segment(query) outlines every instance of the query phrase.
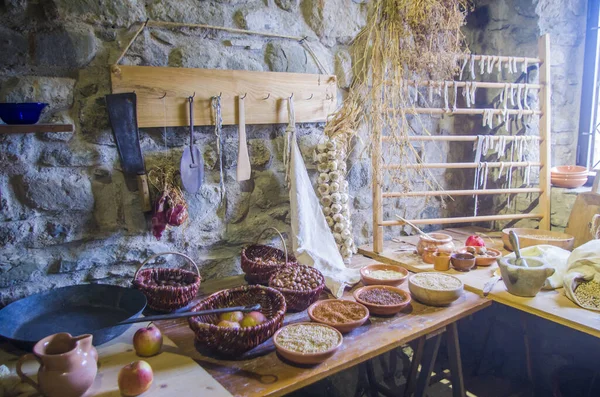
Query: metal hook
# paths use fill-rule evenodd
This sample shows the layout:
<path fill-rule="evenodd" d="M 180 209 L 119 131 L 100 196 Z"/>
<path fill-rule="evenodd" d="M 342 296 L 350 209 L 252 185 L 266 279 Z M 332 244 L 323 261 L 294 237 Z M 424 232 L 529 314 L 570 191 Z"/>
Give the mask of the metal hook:
<path fill-rule="evenodd" d="M 268 100 L 270 97 L 270 93 L 268 93 L 267 97 L 262 100 Z"/>
<path fill-rule="evenodd" d="M 221 91 L 218 97 L 220 99 L 222 97 L 222 93 Z"/>
<path fill-rule="evenodd" d="M 158 99 L 163 99 L 167 96 L 167 92 L 165 91 L 164 95 Z"/>
<path fill-rule="evenodd" d="M 239 98 L 241 99 L 245 99 L 247 95 L 247 93 L 245 93 L 243 97 Z"/>
<path fill-rule="evenodd" d="M 306 100 L 311 100 L 313 98 L 314 94 L 310 94 L 312 95 Z"/>
<path fill-rule="evenodd" d="M 196 92 L 194 91 L 193 95 L 188 98 L 192 100 L 195 98 Z"/>
<path fill-rule="evenodd" d="M 290 99 L 292 99 L 294 95 L 294 94 L 293 92 L 289 98 Z"/>

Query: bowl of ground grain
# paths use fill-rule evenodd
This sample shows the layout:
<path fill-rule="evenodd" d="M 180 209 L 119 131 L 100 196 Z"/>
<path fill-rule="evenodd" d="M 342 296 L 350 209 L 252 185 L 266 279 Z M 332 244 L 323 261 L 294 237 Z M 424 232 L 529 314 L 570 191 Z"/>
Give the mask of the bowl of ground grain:
<path fill-rule="evenodd" d="M 460 297 L 463 292 L 464 286 L 461 280 L 456 277 L 446 274 L 432 272 L 416 273 L 409 277 L 408 282 L 409 289 L 413 297 L 420 302 L 432 306 L 445 306 L 449 305 Z"/>
<path fill-rule="evenodd" d="M 401 267 L 393 265 L 381 264 L 378 263 L 365 266 L 360 269 L 361 278 L 364 285 L 384 285 L 397 286 L 403 283 L 408 278 L 408 271 Z"/>
<path fill-rule="evenodd" d="M 310 318 L 313 321 L 331 326 L 343 333 L 349 332 L 365 323 L 369 317 L 369 310 L 363 305 L 354 301 L 337 299 L 329 299 L 316 302 L 309 307 L 307 311 Z"/>
<path fill-rule="evenodd" d="M 409 293 L 397 287 L 378 285 L 374 285 L 372 286 L 366 286 L 358 289 L 352 294 L 357 302 L 367 307 L 370 313 L 376 315 L 392 315 L 401 311 L 411 303 L 411 297 Z"/>
<path fill-rule="evenodd" d="M 569 251 L 573 250 L 574 244 L 574 237 L 570 234 L 554 231 L 534 229 L 532 228 L 507 228 L 502 230 L 502 238 L 504 246 L 507 250 L 513 251 L 513 250 L 509 237 L 509 233 L 512 229 L 517 235 L 519 240 L 519 245 L 521 249 L 531 246 L 540 245 L 552 245 Z"/>
<path fill-rule="evenodd" d="M 334 355 L 343 342 L 343 336 L 339 331 L 332 327 L 327 325 L 308 322 L 302 322 L 285 326 L 276 332 L 273 338 L 273 341 L 277 351 L 282 357 L 294 363 L 306 365 L 312 365 L 321 363 Z"/>

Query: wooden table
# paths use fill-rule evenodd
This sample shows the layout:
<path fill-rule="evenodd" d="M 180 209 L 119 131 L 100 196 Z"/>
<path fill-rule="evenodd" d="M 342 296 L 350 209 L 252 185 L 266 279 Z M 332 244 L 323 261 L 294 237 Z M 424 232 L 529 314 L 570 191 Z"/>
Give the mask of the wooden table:
<path fill-rule="evenodd" d="M 492 302 L 466 291 L 461 298 L 448 307 L 440 308 L 426 306 L 414 301 L 406 310 L 392 317 L 373 317 L 364 325 L 344 336 L 344 342 L 339 351 L 330 359 L 318 366 L 306 367 L 296 366 L 282 360 L 276 353 L 271 340 L 264 343 L 239 360 L 225 360 L 209 357 L 198 352 L 194 344 L 194 336 L 185 320 L 162 321 L 160 325 L 161 330 L 178 346 L 180 353 L 190 357 L 195 360 L 232 394 L 236 396 L 279 396 L 293 391 L 363 362 L 369 359 L 449 326 L 449 337 L 457 338 L 455 325 L 456 321 L 489 306 Z M 241 285 L 245 283 L 240 275 L 228 278 L 202 283 L 199 295 L 201 297 L 216 291 Z M 307 320 L 308 317 L 305 312 L 286 315 L 285 324 Z M 354 266 L 375 262 L 358 256 L 353 262 Z M 351 292 L 346 291 L 343 298 L 350 298 Z M 430 360 L 425 360 L 424 366 L 432 365 Z M 439 341 L 437 337 L 435 349 L 436 354 Z M 417 389 L 424 385 L 417 384 Z M 402 288 L 408 289 L 405 283 Z M 419 383 L 425 383 L 420 378 Z M 460 373 L 460 367 L 456 372 Z"/>
<path fill-rule="evenodd" d="M 566 297 L 562 288 L 555 290 L 542 290 L 533 298 L 520 297 L 509 293 L 503 282 L 499 281 L 490 293 L 488 297 L 497 302 L 563 325 L 568 327 L 600 338 L 600 316 L 580 307 Z M 391 241 L 385 241 L 384 252 L 379 254 L 373 252 L 371 245 L 361 246 L 358 252 L 382 262 L 401 266 L 413 272 L 434 271 L 433 265 L 424 263 L 418 256 L 405 251 L 400 251 L 400 248 L 410 245 L 416 246 L 419 236 L 408 236 L 399 238 L 399 242 Z M 490 279 L 497 268 L 497 263 L 489 267 L 479 267 L 468 272 L 459 272 L 453 269 L 446 272 L 460 278 L 464 283 L 467 290 L 482 295 L 483 286 Z M 499 249 L 505 254 L 509 253 L 503 247 L 499 232 L 489 232 L 482 228 L 472 227 L 465 228 L 449 229 L 441 231 L 452 236 L 457 247 L 463 245 L 468 236 L 477 232 L 483 232 L 492 238 L 493 243 L 486 239 L 486 244 L 493 248 Z"/>

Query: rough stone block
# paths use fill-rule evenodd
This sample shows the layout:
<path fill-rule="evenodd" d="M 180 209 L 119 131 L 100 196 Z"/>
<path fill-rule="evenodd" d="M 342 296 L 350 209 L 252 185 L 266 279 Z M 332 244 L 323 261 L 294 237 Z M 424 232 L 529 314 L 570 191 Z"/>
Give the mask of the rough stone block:
<path fill-rule="evenodd" d="M 267 43 L 265 54 L 265 60 L 271 71 L 280 72 L 307 73 L 318 73 L 317 69 L 313 64 L 305 50 L 299 44 L 291 42 L 281 43 L 277 42 Z"/>
<path fill-rule="evenodd" d="M 286 35 L 290 35 L 302 37 L 306 35 L 315 37 L 311 33 L 310 29 L 298 15 L 294 13 L 284 11 L 275 7 L 266 7 L 258 2 L 238 10 L 234 15 L 234 19 L 237 25 L 244 29 L 259 31 L 276 32 L 278 33 L 285 32 Z"/>
<path fill-rule="evenodd" d="M 270 147 L 267 141 L 260 139 L 252 139 L 248 141 L 248 148 L 250 160 L 252 167 L 257 167 L 262 169 L 270 164 L 272 157 Z"/>
<path fill-rule="evenodd" d="M 221 5 L 210 2 L 200 2 L 193 0 L 163 1 L 164 0 L 149 0 L 147 7 L 147 14 L 150 19 L 157 20 L 202 24 L 208 24 L 217 26 L 221 26 L 225 25 L 225 19 L 224 10 Z"/>
<path fill-rule="evenodd" d="M 79 0 L 75 1 L 69 0 L 51 0 L 52 5 L 54 6 L 59 18 L 67 20 L 83 20 L 88 23 L 116 26 L 123 26 L 128 27 L 133 23 L 142 21 L 146 19 L 145 4 L 144 0 L 119 0 L 115 1 Z"/>
<path fill-rule="evenodd" d="M 286 11 L 293 11 L 297 9 L 298 8 L 299 0 L 275 0 L 275 3 L 282 9 Z"/>
<path fill-rule="evenodd" d="M 21 191 L 26 204 L 35 209 L 46 211 L 92 211 L 94 204 L 94 200 L 91 189 L 91 184 L 88 178 L 82 174 L 69 172 L 65 173 L 59 173 L 55 171 L 51 173 L 44 173 L 23 175 L 16 178 L 16 190 Z"/>
<path fill-rule="evenodd" d="M 344 42 L 348 42 L 348 38 L 352 38 L 358 33 L 360 29 L 366 22 L 366 8 L 363 4 L 350 3 L 344 0 L 304 0 L 301 5 L 302 12 L 307 23 L 322 40 L 323 43 L 329 46 L 333 46 L 339 38 Z"/>
<path fill-rule="evenodd" d="M 27 52 L 29 47 L 27 37 L 23 34 L 7 28 L 3 26 L 0 26 L 0 54 L 3 54 L 0 58 L 0 71 L 15 71 L 24 68 L 27 60 Z"/>
<path fill-rule="evenodd" d="M 49 104 L 45 112 L 51 114 L 57 111 L 69 109 L 73 103 L 73 89 L 75 84 L 75 80 L 70 78 L 44 77 L 36 76 L 23 76 L 12 78 L 3 83 L 0 92 L 0 101 L 5 102 L 44 102 Z"/>
<path fill-rule="evenodd" d="M 337 77 L 338 86 L 342 88 L 347 88 L 351 85 L 353 78 L 352 64 L 352 60 L 350 54 L 347 50 L 339 50 L 335 56 L 335 66 L 334 71 Z"/>
<path fill-rule="evenodd" d="M 60 72 L 79 69 L 90 63 L 95 56 L 98 49 L 98 43 L 93 31 L 88 28 L 83 29 L 75 28 L 63 28 L 45 32 L 39 32 L 34 35 L 34 43 L 33 60 L 36 65 Z"/>

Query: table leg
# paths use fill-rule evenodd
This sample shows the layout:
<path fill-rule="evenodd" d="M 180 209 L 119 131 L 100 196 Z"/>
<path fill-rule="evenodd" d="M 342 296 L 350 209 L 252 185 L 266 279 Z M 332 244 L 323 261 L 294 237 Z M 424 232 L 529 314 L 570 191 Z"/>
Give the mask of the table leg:
<path fill-rule="evenodd" d="M 431 338 L 424 348 L 424 352 L 423 354 L 424 358 L 417 382 L 417 386 L 415 396 L 420 397 L 425 397 L 429 386 L 430 377 L 434 367 L 438 352 L 441 340 L 441 334 L 437 334 Z"/>
<path fill-rule="evenodd" d="M 465 397 L 465 391 L 462 367 L 458 331 L 456 321 L 448 326 L 446 335 L 447 339 L 447 345 L 451 377 L 453 397 Z"/>
<path fill-rule="evenodd" d="M 366 366 L 366 370 L 368 382 L 369 387 L 368 385 L 369 390 L 368 392 L 370 397 L 377 397 L 379 393 L 378 390 L 378 386 L 374 371 L 373 366 L 372 360 L 367 360 L 365 364 Z"/>
<path fill-rule="evenodd" d="M 477 359 L 477 363 L 474 367 L 472 374 L 474 376 L 479 376 L 481 368 L 490 337 L 495 324 L 495 317 L 492 317 L 486 330 L 482 348 L 478 358 Z"/>
<path fill-rule="evenodd" d="M 531 352 L 529 340 L 527 327 L 526 320 L 526 314 L 521 313 L 521 323 L 523 331 L 524 347 L 525 349 L 526 361 L 528 380 L 535 391 L 534 379 L 532 367 L 531 356 Z"/>
<path fill-rule="evenodd" d="M 424 336 L 416 340 L 416 342 L 413 346 L 413 355 L 412 357 L 409 375 L 407 379 L 403 395 L 405 397 L 409 397 L 413 393 L 415 386 L 416 379 L 418 374 L 418 368 L 422 360 L 423 353 L 426 337 Z"/>

